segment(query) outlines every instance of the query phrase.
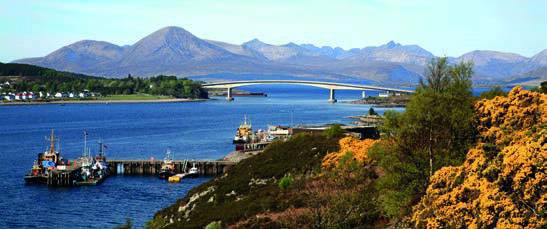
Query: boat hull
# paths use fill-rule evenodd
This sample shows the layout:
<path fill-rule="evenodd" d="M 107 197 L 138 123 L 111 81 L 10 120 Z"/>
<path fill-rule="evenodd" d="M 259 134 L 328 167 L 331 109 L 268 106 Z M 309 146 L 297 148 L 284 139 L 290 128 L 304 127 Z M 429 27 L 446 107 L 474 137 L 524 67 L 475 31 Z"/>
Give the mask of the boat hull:
<path fill-rule="evenodd" d="M 195 178 L 199 177 L 199 174 L 197 173 L 189 173 L 185 175 L 184 178 Z"/>
<path fill-rule="evenodd" d="M 47 177 L 39 175 L 38 176 L 32 175 L 27 175 L 24 177 L 25 183 L 30 184 L 47 184 Z"/>
<path fill-rule="evenodd" d="M 159 179 L 167 179 L 172 176 L 176 174 L 175 173 L 171 171 L 161 171 L 159 174 Z"/>
<path fill-rule="evenodd" d="M 244 144 L 248 142 L 242 139 L 238 139 L 240 140 L 233 140 L 233 144 Z"/>

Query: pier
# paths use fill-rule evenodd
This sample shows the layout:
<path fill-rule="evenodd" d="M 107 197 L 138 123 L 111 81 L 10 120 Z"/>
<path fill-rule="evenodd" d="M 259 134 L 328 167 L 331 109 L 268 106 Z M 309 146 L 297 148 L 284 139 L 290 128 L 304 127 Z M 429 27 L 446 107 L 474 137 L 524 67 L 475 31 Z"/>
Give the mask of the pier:
<path fill-rule="evenodd" d="M 158 175 L 161 170 L 162 160 L 108 160 L 111 175 L 148 175 L 153 176 Z M 184 173 L 186 169 L 191 167 L 193 163 L 195 163 L 200 175 L 211 176 L 222 175 L 235 165 L 236 162 L 216 160 L 174 160 L 175 168 L 175 173 Z"/>
<path fill-rule="evenodd" d="M 161 170 L 162 160 L 109 160 L 108 163 L 110 171 L 110 176 L 117 175 L 132 175 L 153 176 L 157 176 Z M 201 176 L 215 176 L 224 174 L 236 164 L 237 162 L 217 160 L 175 160 L 174 163 L 176 173 L 184 173 L 195 163 Z M 79 175 L 81 171 L 81 167 L 76 167 L 71 169 L 50 171 L 49 173 L 36 179 L 42 179 L 43 183 L 49 186 L 71 186 L 94 185 L 97 183 L 89 183 L 79 181 Z M 108 178 L 106 177 L 100 180 L 107 179 Z"/>

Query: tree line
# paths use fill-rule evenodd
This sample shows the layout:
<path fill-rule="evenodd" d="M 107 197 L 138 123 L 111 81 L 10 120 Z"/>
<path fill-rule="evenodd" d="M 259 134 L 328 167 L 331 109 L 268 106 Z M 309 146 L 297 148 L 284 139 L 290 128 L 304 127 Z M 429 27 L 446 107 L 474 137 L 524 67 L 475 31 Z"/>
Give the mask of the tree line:
<path fill-rule="evenodd" d="M 207 98 L 207 92 L 201 87 L 201 83 L 185 78 L 178 78 L 175 76 L 169 76 L 161 75 L 148 78 L 134 77 L 129 74 L 126 78 L 118 79 L 112 79 L 58 71 L 46 68 L 23 64 L 4 64 L 0 63 L 0 76 L 13 76 L 4 80 L 12 81 L 9 87 L 6 86 L 2 88 L 2 92 L 20 92 L 27 91 L 38 92 L 40 91 L 52 93 L 61 92 L 81 92 L 85 90 L 103 95 L 111 95 L 134 94 L 141 93 L 155 95 L 171 96 L 177 98 Z"/>

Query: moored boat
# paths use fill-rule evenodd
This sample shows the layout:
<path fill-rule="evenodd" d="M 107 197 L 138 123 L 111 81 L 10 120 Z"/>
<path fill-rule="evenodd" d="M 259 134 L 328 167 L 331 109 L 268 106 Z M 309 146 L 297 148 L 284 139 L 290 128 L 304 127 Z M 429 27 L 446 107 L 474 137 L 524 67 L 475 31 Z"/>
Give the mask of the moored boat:
<path fill-rule="evenodd" d="M 175 167 L 171 152 L 171 151 L 169 148 L 166 152 L 166 156 L 163 161 L 161 166 L 161 170 L 159 173 L 159 178 L 162 179 L 167 179 L 172 176 L 175 175 Z"/>
<path fill-rule="evenodd" d="M 252 125 L 250 121 L 251 120 L 247 121 L 247 117 L 245 115 L 244 117 L 244 121 L 239 127 L 237 130 L 233 140 L 233 144 L 242 144 L 251 142 L 255 137 L 252 129 Z"/>
<path fill-rule="evenodd" d="M 50 139 L 50 148 L 43 153 L 39 153 L 36 160 L 34 162 L 31 171 L 27 174 L 24 177 L 25 182 L 29 184 L 37 184 L 35 183 L 46 184 L 47 182 L 47 178 L 49 173 L 53 172 L 57 167 L 57 165 L 64 164 L 61 157 L 59 152 L 55 148 L 55 137 L 54 132 L 52 129 Z"/>
<path fill-rule="evenodd" d="M 199 171 L 197 167 L 196 168 L 196 163 L 193 163 L 193 165 L 185 175 L 184 177 L 187 178 L 185 177 L 192 178 L 197 178 L 199 175 Z"/>
<path fill-rule="evenodd" d="M 109 174 L 109 170 L 108 166 L 104 152 L 105 145 L 99 142 L 99 153 L 94 157 L 92 157 L 88 148 L 87 147 L 87 132 L 84 132 L 84 152 L 82 156 L 78 160 L 81 167 L 80 176 L 78 180 L 76 181 L 76 185 L 81 186 L 92 185 L 96 185 L 104 181 L 104 180 Z"/>

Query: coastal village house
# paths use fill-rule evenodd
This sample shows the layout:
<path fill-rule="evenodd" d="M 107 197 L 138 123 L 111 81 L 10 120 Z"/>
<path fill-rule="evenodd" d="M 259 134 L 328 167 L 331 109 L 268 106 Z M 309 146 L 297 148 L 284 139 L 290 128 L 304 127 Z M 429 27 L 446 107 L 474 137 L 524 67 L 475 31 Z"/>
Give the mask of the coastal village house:
<path fill-rule="evenodd" d="M 13 94 L 5 94 L 7 95 L 3 95 L 4 100 L 11 101 L 15 100 L 15 95 Z"/>
<path fill-rule="evenodd" d="M 64 98 L 68 97 L 67 93 L 64 93 L 58 92 L 55 94 L 55 98 Z"/>
<path fill-rule="evenodd" d="M 55 98 L 59 99 L 66 98 L 85 98 L 98 96 L 100 95 L 86 90 L 82 92 L 72 92 L 68 93 L 62 92 L 50 93 L 41 91 L 36 93 L 32 92 L 27 92 L 5 93 L 0 93 L 0 100 L 11 101 L 17 100 L 18 101 L 30 100 L 34 100 L 42 98 Z"/>
<path fill-rule="evenodd" d="M 380 97 L 385 97 L 383 98 L 388 97 L 389 97 L 389 92 L 385 91 L 387 92 L 381 92 L 377 95 Z"/>

